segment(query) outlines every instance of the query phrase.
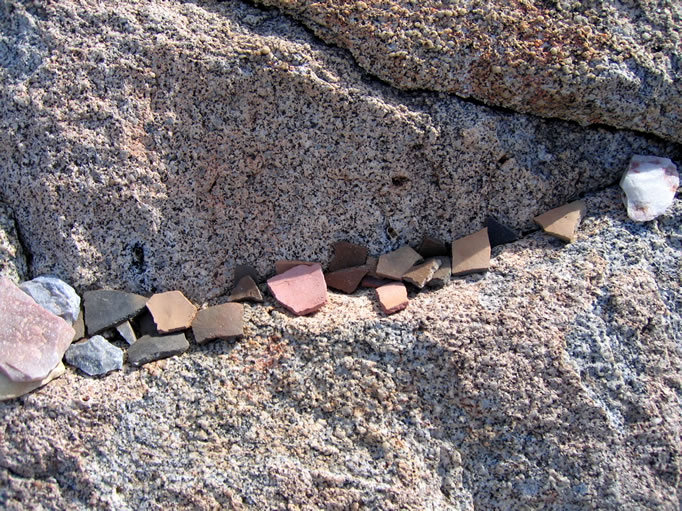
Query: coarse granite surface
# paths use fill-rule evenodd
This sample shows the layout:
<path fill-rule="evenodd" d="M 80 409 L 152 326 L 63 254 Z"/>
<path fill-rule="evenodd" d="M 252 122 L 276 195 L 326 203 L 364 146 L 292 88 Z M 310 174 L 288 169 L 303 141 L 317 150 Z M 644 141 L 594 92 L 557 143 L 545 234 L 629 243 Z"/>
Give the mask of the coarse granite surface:
<path fill-rule="evenodd" d="M 682 330 L 680 275 L 682 268 L 682 203 L 678 198 L 668 213 L 653 222 L 635 223 L 627 218 L 616 186 L 586 197 L 587 211 L 576 240 L 568 245 L 538 231 L 494 250 L 488 274 L 456 278 L 441 289 L 412 295 L 409 308 L 387 318 L 380 314 L 371 289 L 350 296 L 330 292 L 328 305 L 312 316 L 297 317 L 281 312 L 268 297 L 265 305 L 244 305 L 244 337 L 239 341 L 193 345 L 184 355 L 91 380 L 71 369 L 47 386 L 17 400 L 0 403 L 0 500 L 7 511 L 30 508 L 143 510 L 158 509 L 417 509 L 678 510 L 680 505 Z"/>
<path fill-rule="evenodd" d="M 346 239 L 366 246 L 374 256 L 420 239 L 426 234 L 450 241 L 480 229 L 489 215 L 519 231 L 532 229 L 532 217 L 574 199 L 577 194 L 615 183 L 633 154 L 653 154 L 680 162 L 681 147 L 651 137 L 601 126 L 589 128 L 488 107 L 444 93 L 398 90 L 366 73 L 347 51 L 326 44 L 296 22 L 278 12 L 240 2 L 96 0 L 57 0 L 48 3 L 0 2 L 0 83 L 0 199 L 10 206 L 35 274 L 57 274 L 80 291 L 111 286 L 142 294 L 178 289 L 195 303 L 230 293 L 234 265 L 252 263 L 265 279 L 276 259 L 330 261 L 332 242 Z M 533 75 L 544 76 L 544 68 L 532 64 Z"/>
<path fill-rule="evenodd" d="M 0 202 L 0 276 L 4 276 L 16 283 L 25 280 L 28 276 L 28 267 L 18 235 L 13 215 L 9 206 Z"/>
<path fill-rule="evenodd" d="M 569 0 L 384 0 L 377 2 L 358 0 L 255 0 L 260 4 L 276 6 L 304 23 L 325 41 L 347 49 L 365 70 L 399 88 L 449 92 L 513 110 L 548 117 L 574 120 L 584 125 L 597 123 L 651 133 L 682 143 L 682 6 L 678 0 L 606 0 L 577 2 Z"/>

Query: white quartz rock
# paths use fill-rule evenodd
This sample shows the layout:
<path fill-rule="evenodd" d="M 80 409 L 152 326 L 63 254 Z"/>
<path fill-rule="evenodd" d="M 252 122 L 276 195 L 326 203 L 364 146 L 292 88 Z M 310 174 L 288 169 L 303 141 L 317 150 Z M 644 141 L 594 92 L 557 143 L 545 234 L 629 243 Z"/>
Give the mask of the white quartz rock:
<path fill-rule="evenodd" d="M 679 186 L 679 176 L 676 165 L 669 159 L 653 156 L 634 155 L 632 158 L 628 169 L 620 181 L 620 185 L 624 192 L 623 199 L 627 209 L 628 216 L 634 221 L 649 221 L 663 214 L 672 203 L 676 192 Z"/>

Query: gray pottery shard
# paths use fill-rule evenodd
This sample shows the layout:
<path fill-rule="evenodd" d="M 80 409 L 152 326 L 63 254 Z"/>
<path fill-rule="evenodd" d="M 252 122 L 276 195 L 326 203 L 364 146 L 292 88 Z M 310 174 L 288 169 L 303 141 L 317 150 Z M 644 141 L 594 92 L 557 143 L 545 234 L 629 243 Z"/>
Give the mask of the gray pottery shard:
<path fill-rule="evenodd" d="M 143 296 L 126 292 L 114 290 L 97 290 L 85 292 L 83 298 L 84 306 L 84 318 L 88 335 L 92 335 L 97 334 L 109 328 L 114 327 L 138 314 L 144 309 L 148 299 Z"/>
<path fill-rule="evenodd" d="M 46 378 L 61 360 L 64 353 L 72 341 L 75 331 L 66 321 L 40 306 L 6 277 L 1 277 L 0 282 L 0 369 L 11 381 L 18 382 L 38 381 Z"/>
<path fill-rule="evenodd" d="M 102 336 L 97 335 L 91 338 L 71 345 L 65 354 L 64 359 L 68 364 L 76 367 L 90 376 L 99 376 L 122 368 L 123 360 L 123 351 L 110 343 Z"/>
<path fill-rule="evenodd" d="M 128 357 L 128 361 L 135 366 L 139 366 L 154 361 L 184 353 L 189 348 L 189 344 L 184 333 L 178 333 L 169 335 L 145 335 L 138 339 L 127 351 Z"/>
<path fill-rule="evenodd" d="M 32 280 L 24 282 L 19 285 L 20 289 L 32 297 L 38 304 L 56 315 L 61 317 L 70 324 L 73 325 L 77 319 L 80 311 L 80 298 L 76 292 L 70 285 L 58 278 L 53 276 L 41 276 Z"/>

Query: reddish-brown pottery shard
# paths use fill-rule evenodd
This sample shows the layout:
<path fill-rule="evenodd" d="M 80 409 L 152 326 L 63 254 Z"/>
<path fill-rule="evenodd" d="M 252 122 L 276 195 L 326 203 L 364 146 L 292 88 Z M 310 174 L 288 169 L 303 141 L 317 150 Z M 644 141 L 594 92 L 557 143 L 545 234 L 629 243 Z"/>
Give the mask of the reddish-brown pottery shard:
<path fill-rule="evenodd" d="M 57 366 L 74 337 L 75 331 L 66 321 L 36 304 L 34 300 L 22 291 L 6 277 L 1 277 L 0 282 L 0 370 L 13 382 L 27 382 L 43 380 Z"/>
<path fill-rule="evenodd" d="M 288 310 L 297 315 L 305 315 L 319 310 L 327 300 L 327 288 L 320 264 L 312 265 L 300 265 L 273 277 L 267 281 L 270 291 L 277 301 L 281 303 Z"/>

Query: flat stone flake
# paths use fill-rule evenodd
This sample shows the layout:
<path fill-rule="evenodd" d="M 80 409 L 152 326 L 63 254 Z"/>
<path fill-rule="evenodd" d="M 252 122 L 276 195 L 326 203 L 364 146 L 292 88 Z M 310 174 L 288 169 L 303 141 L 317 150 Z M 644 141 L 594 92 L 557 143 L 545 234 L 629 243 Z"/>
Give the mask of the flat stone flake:
<path fill-rule="evenodd" d="M 395 313 L 406 308 L 409 302 L 407 294 L 407 288 L 402 282 L 392 282 L 390 283 L 376 288 L 377 297 L 380 305 L 384 313 L 388 315 Z"/>
<path fill-rule="evenodd" d="M 55 368 L 51 370 L 45 378 L 39 381 L 27 382 L 16 382 L 12 381 L 4 374 L 0 371 L 0 401 L 12 399 L 19 397 L 45 385 L 55 379 L 64 374 L 65 370 L 65 366 L 61 361 Z"/>
<path fill-rule="evenodd" d="M 632 158 L 628 169 L 621 179 L 620 184 L 624 194 L 623 199 L 629 218 L 635 221 L 641 222 L 650 221 L 663 214 L 672 204 L 679 185 L 679 176 L 676 165 L 669 159 L 652 156 L 635 155 Z"/>
<path fill-rule="evenodd" d="M 155 294 L 147 301 L 146 306 L 153 318 L 158 332 L 162 334 L 171 333 L 187 329 L 189 328 L 196 314 L 197 310 L 195 306 L 179 291 L 169 291 Z"/>
<path fill-rule="evenodd" d="M 328 266 L 327 273 L 330 274 L 342 269 L 362 266 L 367 262 L 368 251 L 366 247 L 345 241 L 340 241 L 333 244 L 334 256 Z"/>
<path fill-rule="evenodd" d="M 403 280 L 421 289 L 424 287 L 427 282 L 431 280 L 435 272 L 440 266 L 440 261 L 436 258 L 430 258 L 423 263 L 415 266 L 403 275 Z"/>
<path fill-rule="evenodd" d="M 254 282 L 258 283 L 260 280 L 258 273 L 254 267 L 250 265 L 246 264 L 242 264 L 235 266 L 233 274 L 233 284 L 236 285 L 241 281 L 243 277 L 248 276 L 252 278 Z"/>
<path fill-rule="evenodd" d="M 256 302 L 263 302 L 262 294 L 254 279 L 249 275 L 244 275 L 238 282 L 228 299 L 231 302 L 247 301 Z"/>
<path fill-rule="evenodd" d="M 579 200 L 551 210 L 534 218 L 534 221 L 543 228 L 546 233 L 558 238 L 569 243 L 575 240 L 577 233 L 577 228 L 586 211 L 586 206 L 584 200 Z"/>
<path fill-rule="evenodd" d="M 278 275 L 283 273 L 297 266 L 303 265 L 310 266 L 318 263 L 308 261 L 290 260 L 280 260 L 275 262 L 275 273 Z"/>
<path fill-rule="evenodd" d="M 451 262 L 449 257 L 437 257 L 440 264 L 439 268 L 436 270 L 431 278 L 427 283 L 426 286 L 430 288 L 439 288 L 443 287 L 446 283 L 450 281 L 452 271 Z"/>
<path fill-rule="evenodd" d="M 29 281 L 23 282 L 19 286 L 22 290 L 33 298 L 38 304 L 56 315 L 61 317 L 71 325 L 77 320 L 80 310 L 81 299 L 73 288 L 68 284 L 57 277 L 45 275 L 37 277 Z"/>
<path fill-rule="evenodd" d="M 488 217 L 486 224 L 488 231 L 489 241 L 492 248 L 496 246 L 513 242 L 519 240 L 517 233 L 492 217 Z"/>
<path fill-rule="evenodd" d="M 324 275 L 325 280 L 328 287 L 345 293 L 350 294 L 356 291 L 364 277 L 365 277 L 370 269 L 366 266 L 357 266 L 359 267 L 344 268 Z"/>
<path fill-rule="evenodd" d="M 417 252 L 425 258 L 435 257 L 440 256 L 446 256 L 448 253 L 446 245 L 439 239 L 428 236 L 424 236 L 419 245 L 416 249 Z"/>
<path fill-rule="evenodd" d="M 273 277 L 266 282 L 274 298 L 288 310 L 296 315 L 304 315 L 312 313 L 320 309 L 327 302 L 327 287 L 320 264 L 300 265 Z"/>
<path fill-rule="evenodd" d="M 203 344 L 209 341 L 220 339 L 229 340 L 243 335 L 243 305 L 236 303 L 226 303 L 199 310 L 192 324 L 192 330 L 197 344 Z"/>
<path fill-rule="evenodd" d="M 409 246 L 406 245 L 396 250 L 382 255 L 379 258 L 376 271 L 376 276 L 394 280 L 401 280 L 404 274 L 416 264 L 423 260 L 422 256 Z"/>
<path fill-rule="evenodd" d="M 452 275 L 464 275 L 472 273 L 483 272 L 487 271 L 489 267 L 491 250 L 488 236 L 487 227 L 477 232 L 459 239 L 452 242 Z"/>
<path fill-rule="evenodd" d="M 88 335 L 94 335 L 113 327 L 137 315 L 145 308 L 148 298 L 136 294 L 115 290 L 104 289 L 85 292 L 83 297 L 84 311 L 84 318 Z"/>
<path fill-rule="evenodd" d="M 127 350 L 128 362 L 135 366 L 139 366 L 151 362 L 183 353 L 189 349 L 189 344 L 184 333 L 178 333 L 167 335 L 146 335 L 141 337 Z"/>
<path fill-rule="evenodd" d="M 110 343 L 102 336 L 97 335 L 90 338 L 71 345 L 64 355 L 64 360 L 70 365 L 76 367 L 85 373 L 91 376 L 100 376 L 116 370 L 121 370 L 123 363 L 123 351 Z"/>
<path fill-rule="evenodd" d="M 61 360 L 64 353 L 72 341 L 75 331 L 65 320 L 40 306 L 6 277 L 0 277 L 0 369 L 12 382 L 27 382 L 43 380 Z"/>
<path fill-rule="evenodd" d="M 120 336 L 130 345 L 134 344 L 137 340 L 136 335 L 129 321 L 126 321 L 116 326 L 116 329 Z"/>

